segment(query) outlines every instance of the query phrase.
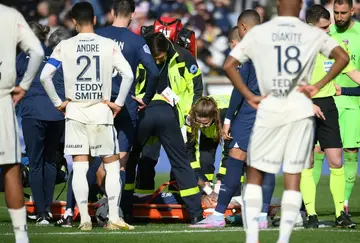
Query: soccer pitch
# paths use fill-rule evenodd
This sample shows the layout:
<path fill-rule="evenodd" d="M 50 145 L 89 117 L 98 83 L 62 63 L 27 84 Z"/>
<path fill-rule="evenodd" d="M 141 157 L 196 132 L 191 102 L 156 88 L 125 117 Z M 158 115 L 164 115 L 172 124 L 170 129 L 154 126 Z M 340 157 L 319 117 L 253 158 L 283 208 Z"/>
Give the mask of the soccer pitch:
<path fill-rule="evenodd" d="M 37 226 L 31 223 L 29 225 L 29 234 L 31 242 L 40 243 L 50 242 L 52 243 L 73 241 L 77 243 L 94 242 L 98 243 L 107 242 L 139 242 L 143 243 L 152 242 L 184 242 L 244 242 L 244 232 L 242 227 L 232 226 L 228 226 L 223 229 L 210 229 L 206 230 L 192 229 L 188 228 L 186 224 L 157 224 L 153 223 L 145 224 L 143 223 L 135 224 L 136 228 L 134 231 L 108 231 L 102 228 L 94 228 L 92 232 L 80 232 L 75 227 L 70 229 L 58 228 L 51 226 Z M 338 229 L 331 227 L 327 227 L 314 230 L 299 228 L 295 228 L 290 242 L 299 243 L 332 242 L 336 243 L 341 242 L 359 242 L 360 234 L 360 230 Z M 317 196 L 317 210 L 320 221 L 332 222 L 334 218 L 333 212 L 334 208 L 331 195 L 329 189 L 329 177 L 323 176 L 319 184 Z M 10 219 L 5 206 L 3 193 L 0 193 L 0 243 L 9 243 L 14 241 Z M 349 205 L 355 222 L 360 222 L 360 184 L 358 181 Z M 278 227 L 271 227 L 271 229 L 260 231 L 260 243 L 276 242 L 278 234 Z M 278 176 L 274 197 L 280 197 L 283 189 L 283 178 Z M 167 175 L 162 174 L 156 177 L 158 185 L 165 181 Z M 66 192 L 61 195 L 61 200 L 65 200 Z M 57 185 L 58 191 L 62 185 Z"/>

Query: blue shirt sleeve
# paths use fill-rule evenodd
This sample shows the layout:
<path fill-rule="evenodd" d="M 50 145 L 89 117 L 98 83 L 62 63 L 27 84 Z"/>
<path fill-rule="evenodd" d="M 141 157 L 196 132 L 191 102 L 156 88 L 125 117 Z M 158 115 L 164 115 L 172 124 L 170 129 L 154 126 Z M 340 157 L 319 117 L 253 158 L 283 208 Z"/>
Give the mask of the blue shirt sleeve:
<path fill-rule="evenodd" d="M 232 92 L 229 105 L 225 118 L 231 120 L 233 119 L 235 113 L 239 108 L 243 102 L 244 100 L 244 98 L 239 91 L 235 88 L 234 88 Z M 243 79 L 243 81 L 246 85 L 248 82 L 249 71 L 246 65 L 245 63 L 244 66 L 241 68 L 239 68 L 239 71 Z"/>
<path fill-rule="evenodd" d="M 152 56 L 149 48 L 144 39 L 142 38 L 141 44 L 139 45 L 137 54 L 139 58 L 140 62 L 144 67 L 146 71 L 146 79 L 147 81 L 146 92 L 143 98 L 143 102 L 146 104 L 150 103 L 153 97 L 156 93 L 157 88 L 159 81 L 159 71 Z"/>
<path fill-rule="evenodd" d="M 360 96 L 360 87 L 342 87 L 341 90 L 341 94 L 347 96 Z"/>

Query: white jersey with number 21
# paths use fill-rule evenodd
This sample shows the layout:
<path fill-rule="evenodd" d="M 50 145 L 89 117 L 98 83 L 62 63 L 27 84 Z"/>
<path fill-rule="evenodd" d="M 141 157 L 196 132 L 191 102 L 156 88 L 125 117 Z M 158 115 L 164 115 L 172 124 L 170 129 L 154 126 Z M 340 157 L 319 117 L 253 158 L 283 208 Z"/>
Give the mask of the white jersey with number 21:
<path fill-rule="evenodd" d="M 251 59 L 255 67 L 258 82 L 261 94 L 267 97 L 260 103 L 257 114 L 256 125 L 264 127 L 276 127 L 285 125 L 314 115 L 312 101 L 303 94 L 296 90 L 299 85 L 306 84 L 310 81 L 316 58 L 319 52 L 328 57 L 333 49 L 339 45 L 336 41 L 332 39 L 321 29 L 308 25 L 296 17 L 280 16 L 268 22 L 255 27 L 249 31 L 238 45 L 231 51 L 230 55 L 235 58 L 241 63 Z"/>
<path fill-rule="evenodd" d="M 101 101 L 105 100 L 110 101 L 112 86 L 112 75 L 114 67 L 122 76 L 125 83 L 119 93 L 118 99 L 114 102 L 123 107 L 128 91 L 133 81 L 133 76 L 131 68 L 129 64 L 123 56 L 119 47 L 113 40 L 99 36 L 93 33 L 81 33 L 76 36 L 67 40 L 62 41 L 55 49 L 49 61 L 52 65 L 57 66 L 62 65 L 64 76 L 66 98 L 72 101 L 66 106 L 66 117 L 86 124 L 113 124 L 113 117 L 112 112 L 108 106 Z M 52 100 L 55 104 L 59 102 Z"/>

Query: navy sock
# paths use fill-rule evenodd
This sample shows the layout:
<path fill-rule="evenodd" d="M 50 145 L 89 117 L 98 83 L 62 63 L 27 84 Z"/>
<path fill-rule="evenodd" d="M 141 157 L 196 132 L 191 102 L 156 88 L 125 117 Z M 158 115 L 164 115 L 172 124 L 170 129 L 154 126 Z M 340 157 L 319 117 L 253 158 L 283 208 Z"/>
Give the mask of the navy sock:
<path fill-rule="evenodd" d="M 67 196 L 66 205 L 66 209 L 67 209 L 71 208 L 70 209 L 74 210 L 74 209 L 76 202 L 73 192 L 72 188 L 73 172 L 71 172 L 68 180 L 68 185 Z"/>
<path fill-rule="evenodd" d="M 231 200 L 231 199 L 239 186 L 241 176 L 243 175 L 243 166 L 245 162 L 246 161 L 238 160 L 236 159 L 229 156 L 229 157 L 226 162 L 227 168 L 227 170 L 222 182 L 220 189 L 220 191 L 217 205 L 215 211 L 221 213 L 225 213 L 227 207 Z"/>
<path fill-rule="evenodd" d="M 120 178 L 122 185 L 122 190 L 120 191 L 123 191 L 126 183 L 126 172 L 122 170 L 120 170 Z"/>
<path fill-rule="evenodd" d="M 264 173 L 262 188 L 263 196 L 263 202 L 262 213 L 268 213 L 271 201 L 272 196 L 275 188 L 275 176 L 274 174 Z"/>

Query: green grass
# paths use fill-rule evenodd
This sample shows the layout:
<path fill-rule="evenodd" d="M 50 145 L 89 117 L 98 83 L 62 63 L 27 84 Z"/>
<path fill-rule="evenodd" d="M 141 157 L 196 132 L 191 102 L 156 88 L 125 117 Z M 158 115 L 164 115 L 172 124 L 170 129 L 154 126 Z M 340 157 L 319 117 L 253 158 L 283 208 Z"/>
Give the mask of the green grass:
<path fill-rule="evenodd" d="M 53 243 L 70 241 L 78 243 L 93 242 L 99 243 L 106 242 L 139 242 L 143 243 L 152 242 L 160 243 L 164 242 L 207 242 L 244 242 L 244 233 L 241 227 L 228 226 L 224 229 L 212 230 L 193 230 L 188 228 L 186 224 L 152 224 L 138 224 L 135 230 L 130 232 L 124 231 L 109 232 L 101 228 L 94 228 L 92 232 L 80 232 L 74 228 L 68 229 L 56 228 L 52 226 L 36 226 L 33 224 L 29 224 L 29 233 L 31 242 L 38 243 L 49 242 Z M 360 230 L 344 230 L 333 228 L 326 228 L 311 230 L 296 228 L 292 235 L 291 242 L 298 243 L 334 242 L 338 243 L 343 242 L 359 242 Z M 317 211 L 321 221 L 334 221 L 334 208 L 331 195 L 329 191 L 329 177 L 322 177 L 318 188 L 317 201 Z M 4 195 L 0 192 L 0 243 L 5 243 L 14 242 L 14 238 L 10 221 L 4 202 Z M 349 205 L 355 222 L 360 222 L 360 194 L 358 193 L 360 186 L 358 181 Z M 278 228 L 272 228 L 260 232 L 260 242 L 265 243 L 276 242 L 278 234 Z M 277 177 L 277 186 L 274 193 L 274 197 L 281 197 L 283 186 L 282 177 Z M 161 174 L 157 178 L 157 185 L 166 180 L 169 176 Z M 65 201 L 66 192 L 59 198 Z M 61 190 L 61 186 L 57 186 L 57 191 Z"/>

